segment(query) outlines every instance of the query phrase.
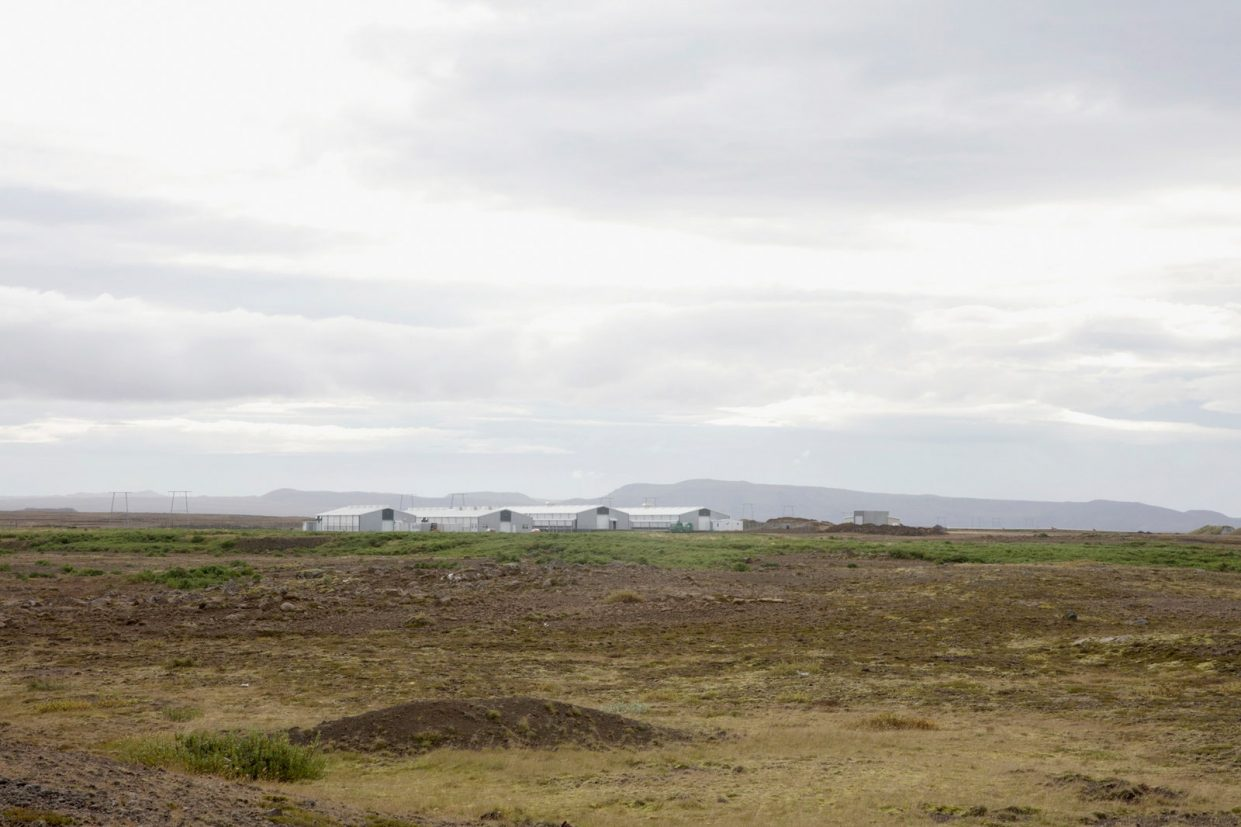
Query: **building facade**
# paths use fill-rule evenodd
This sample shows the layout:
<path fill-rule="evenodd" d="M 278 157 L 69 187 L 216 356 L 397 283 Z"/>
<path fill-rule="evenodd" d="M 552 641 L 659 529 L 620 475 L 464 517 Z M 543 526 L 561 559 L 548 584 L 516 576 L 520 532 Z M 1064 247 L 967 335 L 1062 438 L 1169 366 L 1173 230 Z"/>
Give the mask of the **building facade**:
<path fill-rule="evenodd" d="M 321 513 L 313 520 L 304 522 L 303 529 L 310 531 L 335 532 L 350 532 L 375 531 L 382 532 L 418 530 L 415 517 L 410 513 L 382 505 L 361 505 L 344 507 Z"/>
<path fill-rule="evenodd" d="M 413 512 L 423 530 L 454 532 L 492 532 L 509 533 L 528 532 L 535 526 L 528 516 L 514 510 L 488 507 L 472 508 L 415 508 Z"/>
<path fill-rule="evenodd" d="M 741 530 L 741 522 L 729 520 L 729 515 L 703 507 L 672 506 L 668 507 L 651 507 L 644 506 L 622 508 L 629 515 L 631 527 L 636 530 L 661 531 L 669 531 L 675 529 L 697 531 Z"/>
<path fill-rule="evenodd" d="M 531 520 L 533 527 L 541 531 L 561 532 L 611 530 L 627 530 L 631 527 L 629 516 L 626 512 L 603 505 L 544 505 L 542 506 L 516 506 L 509 509 L 516 513 L 526 514 Z"/>
<path fill-rule="evenodd" d="M 377 531 L 424 531 L 521 533 L 533 531 L 560 532 L 632 530 L 661 531 L 742 531 L 742 521 L 705 507 L 647 507 L 617 508 L 599 504 L 576 505 L 548 505 L 500 507 L 413 507 L 407 511 L 380 505 L 347 506 L 322 513 L 302 524 L 305 531 L 342 532 Z"/>

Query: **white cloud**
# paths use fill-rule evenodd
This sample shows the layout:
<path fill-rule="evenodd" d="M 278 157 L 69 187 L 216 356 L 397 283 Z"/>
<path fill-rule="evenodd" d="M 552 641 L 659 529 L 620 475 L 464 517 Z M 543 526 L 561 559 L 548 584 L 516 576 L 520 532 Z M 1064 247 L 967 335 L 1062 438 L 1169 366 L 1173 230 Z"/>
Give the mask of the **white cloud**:
<path fill-rule="evenodd" d="M 51 418 L 38 421 L 0 426 L 0 443 L 15 443 L 30 444 L 51 443 L 88 434 L 97 429 L 97 424 L 91 421 L 68 418 Z"/>
<path fill-rule="evenodd" d="M 66 474 L 148 458 L 151 466 L 226 450 L 235 462 L 271 450 L 329 465 L 346 454 L 377 474 L 392 443 L 441 454 L 440 474 L 532 474 L 574 485 L 582 468 L 676 478 L 717 460 L 733 478 L 767 466 L 766 444 L 887 434 L 974 456 L 959 478 L 985 478 L 985 439 L 1095 441 L 1131 470 L 1123 447 L 1228 442 L 1241 424 L 1241 182 L 1233 149 L 1241 139 L 1236 4 L 1210 1 L 1193 10 L 1146 0 L 1108 9 L 1056 0 L 1041 5 L 880 3 L 552 3 L 330 2 L 159 6 L 124 0 L 104 6 L 16 3 L 0 36 L 0 77 L 12 78 L 0 114 L 0 382 L 6 451 L 64 453 Z M 771 461 L 812 481 L 832 447 L 792 447 Z M 601 457 L 619 434 L 642 436 L 605 468 Z M 688 430 L 702 441 L 679 454 Z"/>

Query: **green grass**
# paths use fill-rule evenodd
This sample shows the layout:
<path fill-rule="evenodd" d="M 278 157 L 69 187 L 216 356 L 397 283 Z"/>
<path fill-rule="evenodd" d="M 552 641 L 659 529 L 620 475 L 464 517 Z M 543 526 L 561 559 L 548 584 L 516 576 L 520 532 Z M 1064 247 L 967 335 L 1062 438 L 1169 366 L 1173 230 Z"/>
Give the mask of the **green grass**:
<path fill-rule="evenodd" d="M 255 732 L 227 732 L 217 733 L 197 732 L 170 737 L 158 736 L 130 739 L 120 743 L 116 748 L 122 758 L 131 762 L 176 769 L 188 772 L 254 780 L 289 781 L 316 779 L 322 777 L 325 761 L 314 746 L 301 746 L 290 743 L 286 735 Z"/>
<path fill-rule="evenodd" d="M 143 571 L 132 576 L 133 582 L 158 583 L 178 590 L 194 590 L 222 584 L 237 578 L 252 578 L 257 580 L 259 576 L 252 567 L 241 561 L 234 561 L 226 565 L 211 565 L 188 569 L 178 567 L 163 571 Z"/>
<path fill-rule="evenodd" d="M 1141 540 L 1099 535 L 1099 539 L 1079 542 L 991 541 L 954 541 L 950 539 L 930 539 L 913 542 L 877 542 L 833 541 L 849 548 L 850 552 L 858 556 L 921 560 L 942 563 L 1043 563 L 1092 562 L 1125 565 L 1182 567 L 1241 571 L 1241 545 L 1177 543 L 1161 539 Z"/>
<path fill-rule="evenodd" d="M 181 723 L 196 719 L 202 715 L 202 710 L 196 707 L 188 706 L 180 706 L 178 707 L 167 707 L 162 711 L 163 717 L 170 721 Z"/>
<path fill-rule="evenodd" d="M 325 557 L 370 555 L 409 557 L 413 566 L 423 568 L 451 568 L 467 560 L 506 562 L 605 564 L 618 562 L 678 569 L 726 569 L 742 572 L 771 564 L 767 558 L 785 554 L 820 553 L 852 559 L 903 559 L 942 563 L 1057 563 L 1081 561 L 1127 565 L 1187 567 L 1241 572 L 1241 543 L 1207 542 L 1191 536 L 1139 536 L 1108 533 L 1063 535 L 1029 534 L 1016 536 L 899 538 L 690 533 L 594 532 L 576 534 L 350 533 L 311 536 L 299 531 L 250 530 L 104 529 L 53 530 L 32 529 L 12 531 L 7 541 L 16 549 L 45 553 L 130 554 L 157 557 L 189 553 L 212 556 L 306 556 Z M 179 588 L 199 588 L 254 574 L 235 563 L 143 573 L 138 578 Z M 64 563 L 62 573 L 93 576 L 99 569 L 78 569 Z M 42 572 L 18 572 L 17 577 L 41 576 Z"/>

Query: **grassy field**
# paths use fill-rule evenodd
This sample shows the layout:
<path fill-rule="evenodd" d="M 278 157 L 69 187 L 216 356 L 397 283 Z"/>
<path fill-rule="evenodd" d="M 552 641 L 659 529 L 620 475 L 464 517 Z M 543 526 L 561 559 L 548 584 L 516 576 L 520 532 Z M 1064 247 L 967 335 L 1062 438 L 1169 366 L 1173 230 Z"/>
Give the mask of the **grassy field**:
<path fill-rule="evenodd" d="M 755 535 L 308 535 L 274 531 L 17 530 L 0 535 L 0 735 L 27 742 L 130 758 L 168 754 L 188 767 L 178 734 L 281 732 L 420 698 L 478 698 L 530 695 L 614 712 L 691 735 L 644 749 L 437 749 L 417 754 L 325 751 L 320 777 L 289 783 L 263 782 L 275 795 L 335 802 L 418 821 L 575 824 L 1239 824 L 1241 809 L 1241 574 L 1241 541 L 1212 537 L 1023 532 L 903 538 Z"/>
<path fill-rule="evenodd" d="M 613 562 L 637 563 L 672 569 L 728 568 L 743 565 L 754 556 L 807 553 L 866 558 L 921 560 L 936 563 L 1030 563 L 1091 562 L 1121 565 L 1202 568 L 1224 571 L 1241 571 L 1241 539 L 1231 537 L 1055 532 L 972 533 L 955 536 L 871 538 L 846 535 L 684 534 L 632 532 L 519 535 L 460 533 L 358 534 L 310 534 L 268 530 L 84 529 L 0 530 L 0 556 L 18 551 L 52 551 L 64 554 L 104 554 L 152 557 L 193 554 L 236 558 L 240 552 L 282 556 L 409 556 L 439 565 L 470 559 L 598 564 Z"/>

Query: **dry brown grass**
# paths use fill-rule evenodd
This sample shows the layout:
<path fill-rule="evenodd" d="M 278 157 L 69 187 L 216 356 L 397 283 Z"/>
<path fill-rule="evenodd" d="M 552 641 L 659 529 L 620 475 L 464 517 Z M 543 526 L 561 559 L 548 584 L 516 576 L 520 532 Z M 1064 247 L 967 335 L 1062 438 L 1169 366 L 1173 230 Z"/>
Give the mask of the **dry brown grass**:
<path fill-rule="evenodd" d="M 142 626 L 64 624 L 53 648 L 9 628 L 0 631 L 0 718 L 10 723 L 5 737 L 97 749 L 130 734 L 304 726 L 418 698 L 532 695 L 599 708 L 625 707 L 646 722 L 700 733 L 698 740 L 645 750 L 436 751 L 412 760 L 332 754 L 324 779 L 297 788 L 297 795 L 388 811 L 473 819 L 490 810 L 572 824 L 928 824 L 932 813 L 975 824 L 966 812 L 1012 808 L 1030 825 L 1064 825 L 1114 807 L 1085 801 L 1050 780 L 1071 774 L 1120 778 L 1186 793 L 1178 809 L 1215 813 L 1241 804 L 1241 761 L 1234 701 L 1241 689 L 1234 611 L 1241 602 L 1241 581 L 1235 574 L 1074 566 L 935 566 L 915 561 L 847 569 L 837 561 L 798 558 L 744 573 L 652 572 L 639 568 L 558 569 L 568 585 L 512 587 L 515 577 L 453 585 L 436 578 L 415 605 L 382 594 L 402 564 L 360 560 L 331 579 L 297 580 L 306 560 L 245 556 L 263 574 L 264 589 L 317 589 L 346 601 L 332 613 L 363 613 L 390 599 L 386 623 L 342 633 L 301 628 L 259 637 L 251 624 L 223 625 L 229 609 L 187 613 L 160 633 Z M 19 586 L 52 603 L 59 589 L 118 588 L 76 577 Z M 99 566 L 141 568 L 150 561 L 100 557 Z M 404 624 L 415 610 L 434 614 L 435 622 L 412 629 Z M 202 711 L 189 725 L 168 711 L 191 707 Z M 54 567 L 81 558 L 40 551 Z M 1156 802 L 1138 802 L 1131 813 L 1157 812 Z M 1079 622 L 1062 621 L 1066 606 L 1078 610 Z M 317 618 L 310 610 L 296 614 L 297 624 Z"/>
<path fill-rule="evenodd" d="M 645 602 L 645 598 L 638 592 L 626 589 L 612 591 L 605 597 L 603 602 L 607 604 L 641 603 Z"/>
<path fill-rule="evenodd" d="M 930 731 L 939 729 L 939 725 L 933 721 L 927 718 L 904 715 L 890 712 L 880 714 L 865 718 L 858 722 L 858 728 L 881 731 L 902 730 L 913 730 Z"/>

